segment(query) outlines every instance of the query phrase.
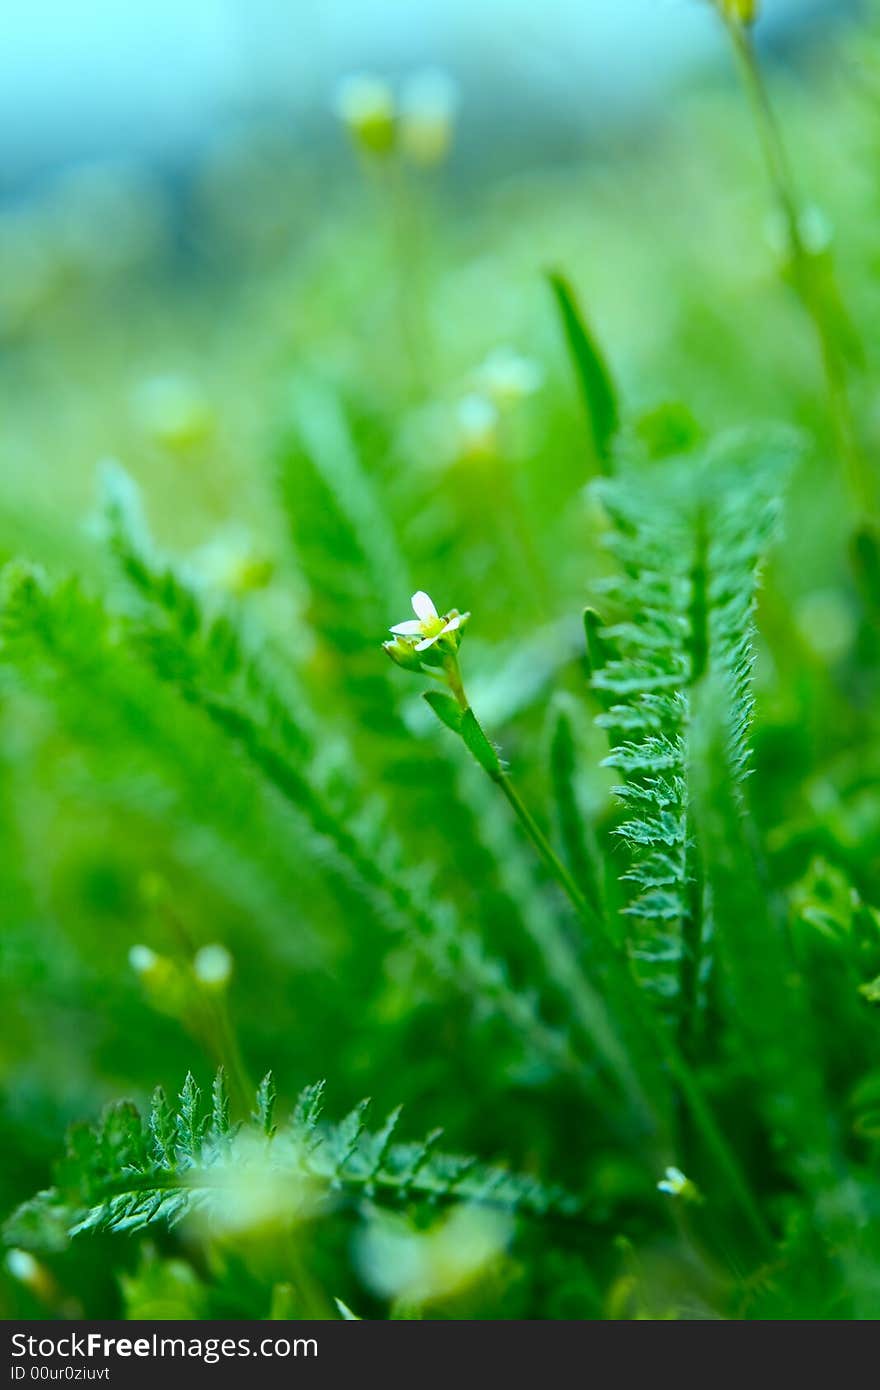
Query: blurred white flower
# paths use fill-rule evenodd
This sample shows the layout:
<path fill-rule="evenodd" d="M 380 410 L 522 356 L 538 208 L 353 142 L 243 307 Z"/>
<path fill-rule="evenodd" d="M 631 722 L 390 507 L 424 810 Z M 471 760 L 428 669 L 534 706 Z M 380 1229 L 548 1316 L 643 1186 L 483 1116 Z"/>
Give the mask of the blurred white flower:
<path fill-rule="evenodd" d="M 665 1194 L 688 1201 L 700 1201 L 700 1195 L 696 1186 L 677 1166 L 667 1166 L 664 1176 L 657 1184 L 657 1190 Z"/>
<path fill-rule="evenodd" d="M 401 95 L 400 110 L 400 131 L 401 145 L 405 155 L 415 163 L 425 166 L 437 165 L 447 157 L 452 141 L 454 117 L 458 101 L 458 89 L 452 78 L 441 70 L 431 69 L 412 75 L 404 84 Z"/>
<path fill-rule="evenodd" d="M 500 347 L 491 352 L 474 375 L 478 387 L 499 407 L 510 405 L 537 391 L 543 383 L 543 371 L 536 361 L 519 353 L 510 347 Z"/>
<path fill-rule="evenodd" d="M 161 958 L 157 953 L 147 946 L 142 944 L 135 944 L 130 948 L 128 957 L 130 966 L 139 977 L 148 977 L 154 974 L 160 966 Z"/>
<path fill-rule="evenodd" d="M 274 576 L 274 565 L 271 559 L 256 547 L 248 530 L 236 524 L 221 529 L 192 556 L 192 564 L 201 576 L 213 587 L 231 594 L 240 595 L 265 588 Z"/>
<path fill-rule="evenodd" d="M 225 987 L 231 977 L 233 968 L 233 959 L 226 947 L 218 943 L 213 943 L 200 948 L 194 957 L 193 966 L 194 973 L 199 983 L 209 988 L 218 989 Z"/>
<path fill-rule="evenodd" d="M 417 1304 L 448 1297 L 474 1284 L 504 1252 L 512 1235 L 513 1223 L 507 1214 L 462 1205 L 455 1208 L 429 1231 L 416 1231 L 405 1219 L 386 1212 L 375 1212 L 369 1224 L 357 1240 L 356 1257 L 365 1282 L 381 1297 L 402 1299 Z"/>
<path fill-rule="evenodd" d="M 459 457 L 471 460 L 490 458 L 497 456 L 499 446 L 499 428 L 500 418 L 498 408 L 492 399 L 484 394 L 474 392 L 466 395 L 459 401 L 456 413 L 458 448 Z"/>
<path fill-rule="evenodd" d="M 212 1164 L 210 1172 L 210 1189 L 201 1196 L 187 1220 L 193 1230 L 213 1239 L 219 1233 L 233 1235 L 266 1236 L 271 1238 L 312 1213 L 318 1193 L 313 1181 L 296 1168 L 292 1155 L 277 1155 L 264 1138 L 244 1130 L 233 1137 L 221 1160 Z M 199 1189 L 205 1178 L 195 1169 L 190 1177 L 192 1186 Z"/>

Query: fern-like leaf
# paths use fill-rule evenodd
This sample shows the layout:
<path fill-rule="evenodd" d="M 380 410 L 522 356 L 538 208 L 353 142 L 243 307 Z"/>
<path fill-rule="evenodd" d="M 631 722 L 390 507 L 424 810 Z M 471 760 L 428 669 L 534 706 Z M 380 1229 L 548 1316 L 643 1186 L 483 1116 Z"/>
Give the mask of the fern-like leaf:
<path fill-rule="evenodd" d="M 257 1118 L 238 1130 L 231 1142 L 222 1072 L 214 1082 L 211 1106 L 205 1111 L 195 1079 L 187 1076 L 173 1123 L 177 1143 L 171 1148 L 167 1105 L 155 1101 L 146 1122 L 128 1102 L 110 1107 L 95 1128 L 77 1126 L 69 1135 L 66 1155 L 56 1169 L 56 1184 L 19 1208 L 6 1226 L 7 1239 L 33 1249 L 60 1249 L 71 1237 L 95 1231 L 139 1231 L 157 1223 L 174 1224 L 193 1212 L 223 1222 L 225 1203 L 234 1202 L 236 1180 L 264 1183 L 279 1178 L 302 1187 L 304 1214 L 316 1215 L 332 1201 L 436 1202 L 452 1200 L 488 1204 L 534 1216 L 575 1217 L 583 1213 L 579 1201 L 559 1188 L 546 1186 L 535 1178 L 438 1151 L 439 1129 L 420 1143 L 392 1143 L 399 1112 L 395 1110 L 377 1134 L 366 1130 L 367 1102 L 362 1102 L 340 1124 L 324 1124 L 319 1120 L 322 1085 L 308 1087 L 301 1095 L 291 1119 L 267 1141 L 264 1087 L 257 1102 Z"/>
<path fill-rule="evenodd" d="M 604 584 L 605 596 L 621 613 L 600 635 L 614 654 L 593 671 L 592 684 L 605 706 L 597 721 L 608 730 L 612 747 L 605 764 L 623 774 L 624 782 L 615 789 L 627 813 L 616 833 L 631 849 L 630 865 L 623 877 L 631 890 L 625 912 L 631 925 L 629 947 L 640 981 L 667 1004 L 691 1013 L 708 966 L 711 926 L 699 877 L 688 769 L 688 747 L 693 688 L 711 670 L 725 694 L 731 763 L 741 784 L 748 769 L 747 735 L 752 713 L 752 635 L 758 565 L 777 523 L 783 459 L 790 451 L 789 441 L 773 441 L 769 447 L 739 436 L 723 439 L 698 460 L 664 465 L 662 475 L 640 473 L 601 486 L 601 497 L 614 526 L 609 540 L 623 573 Z"/>

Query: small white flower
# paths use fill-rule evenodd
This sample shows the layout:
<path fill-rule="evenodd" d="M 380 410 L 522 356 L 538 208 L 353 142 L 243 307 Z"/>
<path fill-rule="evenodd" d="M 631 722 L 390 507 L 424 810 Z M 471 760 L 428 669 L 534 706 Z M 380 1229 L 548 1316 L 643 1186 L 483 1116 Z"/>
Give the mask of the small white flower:
<path fill-rule="evenodd" d="M 481 389 L 499 406 L 510 405 L 537 391 L 543 382 L 543 373 L 539 364 L 534 360 L 521 354 L 509 347 L 500 347 L 491 352 L 476 373 L 476 380 Z"/>
<path fill-rule="evenodd" d="M 429 595 L 423 591 L 418 591 L 412 596 L 411 603 L 416 617 L 391 627 L 390 631 L 396 636 L 413 637 L 420 638 L 414 644 L 414 650 L 419 653 L 431 647 L 446 635 L 459 629 L 469 618 L 469 613 L 461 614 L 456 609 L 441 617 Z"/>
<path fill-rule="evenodd" d="M 696 1185 L 677 1166 L 667 1166 L 663 1178 L 657 1184 L 658 1191 L 670 1196 L 681 1198 L 686 1201 L 697 1202 L 702 1200 Z"/>

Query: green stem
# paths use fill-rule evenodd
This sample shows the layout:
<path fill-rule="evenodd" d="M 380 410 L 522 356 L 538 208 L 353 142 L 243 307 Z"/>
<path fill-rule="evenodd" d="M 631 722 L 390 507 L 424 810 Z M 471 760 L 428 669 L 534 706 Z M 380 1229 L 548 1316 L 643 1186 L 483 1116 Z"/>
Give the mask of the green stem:
<path fill-rule="evenodd" d="M 604 959 L 608 967 L 608 985 L 625 1008 L 629 1022 L 650 1046 L 652 1055 L 678 1085 L 707 1147 L 761 1247 L 771 1244 L 769 1233 L 735 1154 L 704 1097 L 698 1080 L 666 1028 L 647 1011 L 627 964 L 566 866 L 562 863 L 500 763 L 493 772 L 481 764 L 504 795 L 548 871 L 591 931 L 599 926 Z M 545 945 L 549 973 L 573 1004 L 581 1027 L 593 1041 L 632 1101 L 663 1131 L 666 1127 L 660 1116 L 651 1085 L 646 1087 L 635 1071 L 608 1013 L 605 1001 L 583 975 L 579 963 L 562 933 L 554 931 Z M 456 655 L 447 662 L 456 684 L 450 683 L 460 705 L 476 719 L 466 701 Z"/>
<path fill-rule="evenodd" d="M 504 771 L 496 781 L 551 875 L 558 883 L 581 918 L 593 930 L 598 927 L 604 934 L 605 928 L 603 922 L 578 885 L 572 874 L 556 853 L 548 839 L 523 801 L 509 776 Z"/>
<path fill-rule="evenodd" d="M 816 280 L 814 259 L 803 239 L 799 204 L 785 146 L 749 29 L 735 19 L 722 15 L 729 34 L 746 93 L 751 106 L 768 174 L 785 222 L 797 291 L 806 311 L 813 322 L 819 344 L 827 384 L 831 414 L 854 499 L 861 510 L 870 514 L 875 510 L 875 492 L 869 464 L 860 442 L 849 393 L 845 355 L 827 309 L 826 298 Z"/>

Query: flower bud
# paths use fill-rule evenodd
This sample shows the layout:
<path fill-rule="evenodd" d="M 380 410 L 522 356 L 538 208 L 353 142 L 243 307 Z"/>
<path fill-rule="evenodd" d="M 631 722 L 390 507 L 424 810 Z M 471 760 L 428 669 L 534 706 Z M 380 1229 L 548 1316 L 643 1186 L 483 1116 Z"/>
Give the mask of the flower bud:
<path fill-rule="evenodd" d="M 146 945 L 136 944 L 131 947 L 129 953 L 129 963 L 134 971 L 140 978 L 147 980 L 154 978 L 161 969 L 163 958 Z"/>
<path fill-rule="evenodd" d="M 533 359 L 523 356 L 511 348 L 501 347 L 491 352 L 477 372 L 477 381 L 481 390 L 500 408 L 512 405 L 538 390 L 543 380 L 541 368 Z"/>
<path fill-rule="evenodd" d="M 137 388 L 133 397 L 133 407 L 136 420 L 144 432 L 155 443 L 173 453 L 187 453 L 204 443 L 212 433 L 214 421 L 210 405 L 196 384 L 182 375 L 170 374 L 144 380 Z"/>
<path fill-rule="evenodd" d="M 459 403 L 457 411 L 458 451 L 461 458 L 469 460 L 490 459 L 497 455 L 499 448 L 499 413 L 496 405 L 488 396 L 478 393 L 472 393 L 465 396 Z"/>
<path fill-rule="evenodd" d="M 419 653 L 415 652 L 413 643 L 396 637 L 383 643 L 383 649 L 392 661 L 404 669 L 414 672 L 422 672 L 422 661 Z"/>
<path fill-rule="evenodd" d="M 58 1291 L 51 1274 L 29 1251 L 13 1247 L 6 1253 L 5 1262 L 8 1273 L 44 1303 L 52 1301 Z"/>
<path fill-rule="evenodd" d="M 197 952 L 193 962 L 194 973 L 199 983 L 207 989 L 220 991 L 226 987 L 232 975 L 233 961 L 231 954 L 222 944 L 213 943 L 203 947 Z"/>
<path fill-rule="evenodd" d="M 140 981 L 152 1006 L 161 1012 L 177 1016 L 184 1004 L 186 992 L 185 983 L 173 961 L 142 944 L 136 944 L 129 950 L 129 963 Z"/>
<path fill-rule="evenodd" d="M 413 163 L 425 166 L 439 165 L 446 157 L 452 143 L 453 121 L 457 97 L 456 85 L 448 75 L 440 71 L 427 71 L 413 76 L 404 85 L 401 100 L 400 135 L 403 152 Z"/>
<path fill-rule="evenodd" d="M 357 147 L 372 155 L 388 155 L 393 149 L 396 141 L 397 119 L 393 94 L 388 84 L 380 78 L 367 74 L 359 74 L 345 78 L 339 85 L 336 101 L 336 111 Z"/>

